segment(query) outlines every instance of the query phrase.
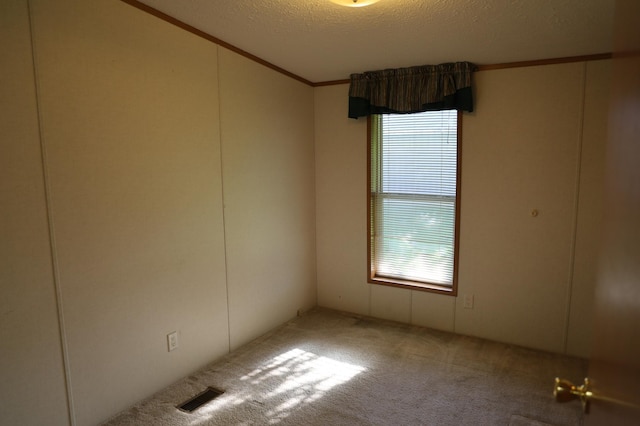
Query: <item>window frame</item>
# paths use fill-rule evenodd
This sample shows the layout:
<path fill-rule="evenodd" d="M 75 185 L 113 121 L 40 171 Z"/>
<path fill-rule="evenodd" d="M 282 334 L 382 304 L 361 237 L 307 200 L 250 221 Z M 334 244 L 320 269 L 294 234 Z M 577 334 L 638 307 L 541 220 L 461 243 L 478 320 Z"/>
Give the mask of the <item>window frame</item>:
<path fill-rule="evenodd" d="M 452 285 L 447 285 L 387 277 L 376 275 L 372 255 L 374 232 L 374 226 L 372 212 L 373 189 L 372 184 L 372 116 L 367 116 L 367 251 L 368 283 L 442 294 L 457 297 L 458 285 L 460 227 L 461 195 L 462 149 L 462 112 L 458 110 L 457 115 L 456 183 L 454 230 L 454 245 L 453 268 Z"/>

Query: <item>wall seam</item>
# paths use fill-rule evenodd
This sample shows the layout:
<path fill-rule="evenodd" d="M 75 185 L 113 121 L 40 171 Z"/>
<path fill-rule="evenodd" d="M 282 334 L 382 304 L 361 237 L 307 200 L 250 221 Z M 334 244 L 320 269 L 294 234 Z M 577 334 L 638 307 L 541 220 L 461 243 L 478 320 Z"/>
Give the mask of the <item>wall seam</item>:
<path fill-rule="evenodd" d="M 587 70 L 588 62 L 584 62 L 582 68 L 582 76 L 580 98 L 580 106 L 579 125 L 576 156 L 577 158 L 575 184 L 575 192 L 573 210 L 573 221 L 569 257 L 569 269 L 566 296 L 566 305 L 564 322 L 563 339 L 563 353 L 567 354 L 569 339 L 569 332 L 571 313 L 571 308 L 573 289 L 573 285 L 578 224 L 580 193 L 581 187 L 580 183 L 581 177 L 582 153 L 582 149 L 584 133 L 584 121 L 586 94 Z"/>
<path fill-rule="evenodd" d="M 414 324 L 414 291 L 412 290 L 410 290 L 410 295 L 409 314 L 409 324 L 415 325 Z"/>
<path fill-rule="evenodd" d="M 68 343 L 66 336 L 66 330 L 64 314 L 62 290 L 60 284 L 60 275 L 56 243 L 54 220 L 53 221 L 51 187 L 48 168 L 46 145 L 44 136 L 40 97 L 41 92 L 39 83 L 36 48 L 31 0 L 27 0 L 28 17 L 34 81 L 36 102 L 38 134 L 40 144 L 42 171 L 49 238 L 49 242 L 51 257 L 51 262 L 56 301 L 56 308 L 58 320 L 58 327 L 60 338 L 60 347 L 62 354 L 63 367 L 67 400 L 67 410 L 68 420 L 71 426 L 76 426 L 75 412 L 70 367 Z"/>
<path fill-rule="evenodd" d="M 456 322 L 457 316 L 457 307 L 459 294 L 453 298 L 452 309 L 452 332 L 457 333 L 457 326 Z"/>
<path fill-rule="evenodd" d="M 314 214 L 314 266 L 315 288 L 315 307 L 319 306 L 320 283 L 318 269 L 319 260 L 318 237 L 318 189 L 317 185 L 318 179 L 318 174 L 317 135 L 316 131 L 317 127 L 317 91 L 315 87 L 312 87 L 312 95 L 313 120 L 312 124 L 313 128 L 313 160 L 314 172 L 313 176 L 314 202 L 314 206 L 313 210 Z"/>
<path fill-rule="evenodd" d="M 223 138 L 221 113 L 222 107 L 221 103 L 220 64 L 220 47 L 216 45 L 216 67 L 217 89 L 218 94 L 217 98 L 218 106 L 218 126 L 220 169 L 222 208 L 223 237 L 225 276 L 226 304 L 227 312 L 228 349 L 227 352 L 231 353 L 231 318 L 230 313 L 231 309 L 230 305 L 229 284 L 227 258 L 227 238 L 226 215 L 225 192 L 224 180 L 223 153 Z"/>

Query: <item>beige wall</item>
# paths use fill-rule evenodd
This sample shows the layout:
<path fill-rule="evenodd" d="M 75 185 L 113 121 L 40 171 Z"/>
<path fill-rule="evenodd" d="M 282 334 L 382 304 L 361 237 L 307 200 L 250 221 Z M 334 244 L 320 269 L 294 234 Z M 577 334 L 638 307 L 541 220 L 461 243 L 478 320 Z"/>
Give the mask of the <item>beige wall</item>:
<path fill-rule="evenodd" d="M 49 180 L 50 205 L 60 292 L 75 418 L 80 425 L 95 423 L 187 374 L 228 351 L 228 338 L 219 147 L 216 47 L 119 2 L 32 1 L 33 29 L 37 66 L 42 139 L 47 153 L 45 167 Z M 166 334 L 177 329 L 181 348 L 170 353 L 166 352 Z"/>
<path fill-rule="evenodd" d="M 477 73 L 477 111 L 464 117 L 460 294 L 474 294 L 475 309 L 467 310 L 453 297 L 366 284 L 366 121 L 346 119 L 346 85 L 311 88 L 117 1 L 46 0 L 9 0 L 0 5 L 2 55 L 0 177 L 0 342 L 0 415 L 7 424 L 95 424 L 316 304 L 328 307 L 571 354 L 587 355 L 590 336 L 588 313 L 592 303 L 594 251 L 601 212 L 602 161 L 609 62 L 605 61 L 483 72 Z M 181 347 L 167 353 L 166 334 L 176 330 Z M 541 211 L 535 220 L 528 214 L 533 207 Z"/>
<path fill-rule="evenodd" d="M 594 270 L 581 267 L 595 261 L 594 244 L 597 237 L 600 205 L 600 175 L 604 159 L 599 155 L 605 140 L 608 63 L 603 61 L 487 71 L 476 73 L 476 112 L 463 116 L 463 137 L 459 295 L 474 295 L 474 309 L 464 309 L 460 298 L 366 284 L 366 120 L 353 121 L 346 118 L 347 85 L 316 88 L 316 191 L 317 203 L 318 305 L 557 352 L 588 356 L 590 326 L 582 310 L 592 303 Z M 530 213 L 534 208 L 540 212 L 534 219 Z"/>
<path fill-rule="evenodd" d="M 0 425 L 63 425 L 68 423 L 64 372 L 51 257 L 39 133 L 27 4 L 21 0 L 0 1 L 0 230 Z"/>
<path fill-rule="evenodd" d="M 2 5 L 3 56 L 2 113 L 3 136 L 0 175 L 2 203 L 2 228 L 1 368 L 2 421 L 14 424 L 68 424 L 67 406 L 76 425 L 94 425 L 286 320 L 315 304 L 315 209 L 313 191 L 313 90 L 118 1 L 72 1 L 16 0 Z M 167 352 L 166 334 L 178 331 L 179 349 Z M 34 38 L 35 80 L 30 42 Z M 69 399 L 65 392 L 65 373 L 69 379 Z M 49 243 L 48 216 L 51 222 L 52 250 Z M 28 4 L 31 10 L 32 33 L 29 28 Z"/>
<path fill-rule="evenodd" d="M 220 48 L 220 93 L 226 236 L 231 342 L 232 350 L 295 316 L 298 310 L 303 311 L 316 305 L 315 265 L 315 220 L 313 122 L 313 89 L 308 86 L 225 49 Z"/>
<path fill-rule="evenodd" d="M 567 353 L 574 355 L 586 355 L 591 353 L 592 325 L 595 299 L 593 295 L 596 287 L 596 283 L 600 243 L 604 204 L 604 162 L 606 151 L 603 141 L 607 139 L 607 127 L 603 121 L 609 112 L 609 98 L 611 61 L 590 62 L 587 66 L 583 120 L 583 135 L 580 155 L 581 163 L 578 197 L 578 208 L 576 222 L 577 228 L 571 292 L 571 296 L 567 337 Z"/>

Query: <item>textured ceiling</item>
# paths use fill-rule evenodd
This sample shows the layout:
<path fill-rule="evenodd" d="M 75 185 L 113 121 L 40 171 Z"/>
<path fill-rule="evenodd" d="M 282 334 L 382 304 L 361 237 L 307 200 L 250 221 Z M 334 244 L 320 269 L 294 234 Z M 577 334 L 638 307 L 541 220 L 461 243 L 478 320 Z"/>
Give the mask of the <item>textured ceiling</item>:
<path fill-rule="evenodd" d="M 468 61 L 483 65 L 603 53 L 611 52 L 614 0 L 382 0 L 367 7 L 349 8 L 324 0 L 140 0 L 145 4 L 277 66 L 312 82 L 346 79 L 350 74 L 373 70 L 457 61 Z"/>

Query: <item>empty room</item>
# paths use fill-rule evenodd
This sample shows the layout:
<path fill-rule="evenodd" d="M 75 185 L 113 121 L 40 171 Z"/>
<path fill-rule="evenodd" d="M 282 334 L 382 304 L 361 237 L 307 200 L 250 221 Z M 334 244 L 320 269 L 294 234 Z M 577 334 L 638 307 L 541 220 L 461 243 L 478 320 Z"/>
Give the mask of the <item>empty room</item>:
<path fill-rule="evenodd" d="M 637 147 L 638 81 L 638 7 L 633 1 L 571 0 L 256 0 L 1 0 L 0 5 L 1 80 L 0 211 L 0 425 L 446 425 L 542 425 L 625 424 L 636 418 L 640 395 L 640 296 Z"/>

